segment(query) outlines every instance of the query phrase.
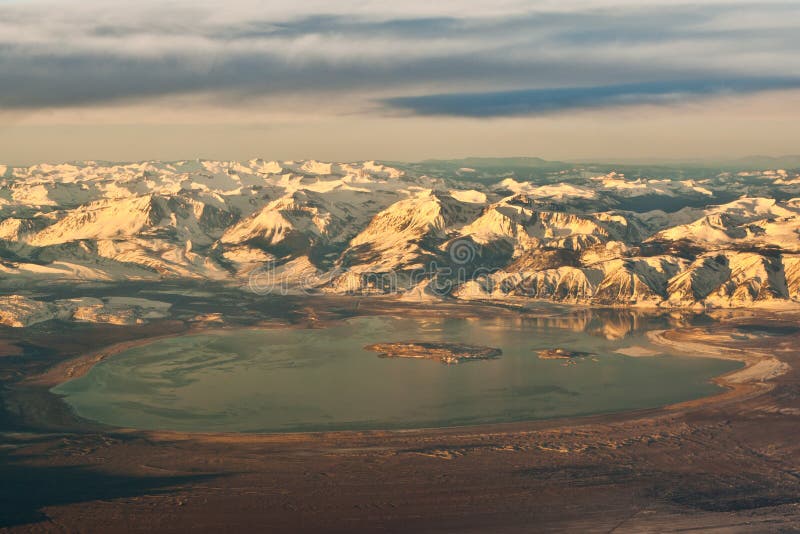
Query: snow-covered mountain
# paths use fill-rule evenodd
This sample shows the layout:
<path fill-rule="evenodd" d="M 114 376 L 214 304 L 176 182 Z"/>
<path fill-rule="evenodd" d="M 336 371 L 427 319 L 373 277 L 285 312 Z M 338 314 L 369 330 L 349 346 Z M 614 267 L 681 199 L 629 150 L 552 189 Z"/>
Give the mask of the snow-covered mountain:
<path fill-rule="evenodd" d="M 704 177 L 629 177 L 617 172 L 596 173 L 584 168 L 562 169 L 527 179 L 512 172 L 488 180 L 473 171 L 446 172 L 420 164 L 399 166 L 370 162 L 267 161 L 256 159 L 245 162 L 194 161 L 117 164 L 98 162 L 4 168 L 0 181 L 0 289 L 5 295 L 46 285 L 169 279 L 214 280 L 236 287 L 263 290 L 399 294 L 405 298 L 534 299 L 601 305 L 682 307 L 791 305 L 800 302 L 800 176 L 796 171 L 726 172 Z M 73 313 L 80 305 L 41 309 L 19 297 L 0 306 L 14 306 L 34 317 Z"/>

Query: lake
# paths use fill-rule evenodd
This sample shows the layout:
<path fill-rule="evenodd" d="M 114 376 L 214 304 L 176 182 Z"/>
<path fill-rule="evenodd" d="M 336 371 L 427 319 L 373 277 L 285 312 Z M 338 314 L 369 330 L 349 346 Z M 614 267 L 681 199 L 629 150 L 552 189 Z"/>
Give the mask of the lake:
<path fill-rule="evenodd" d="M 631 357 L 615 353 L 617 349 L 635 347 L 654 349 L 645 336 L 647 329 L 659 326 L 655 319 L 638 318 L 634 328 L 594 320 L 581 322 L 579 313 L 553 317 L 429 318 L 381 316 L 356 318 L 322 329 L 248 329 L 220 331 L 164 339 L 126 350 L 96 365 L 86 374 L 54 388 L 79 416 L 114 426 L 157 430 L 247 432 L 271 432 L 440 427 L 530 420 L 604 413 L 652 407 L 708 396 L 721 390 L 709 379 L 742 366 L 738 362 L 678 355 Z M 502 348 L 499 359 L 446 364 L 430 360 L 381 357 L 364 349 L 367 344 L 410 340 L 466 343 Z M 597 354 L 570 362 L 538 359 L 536 350 L 556 347 Z"/>

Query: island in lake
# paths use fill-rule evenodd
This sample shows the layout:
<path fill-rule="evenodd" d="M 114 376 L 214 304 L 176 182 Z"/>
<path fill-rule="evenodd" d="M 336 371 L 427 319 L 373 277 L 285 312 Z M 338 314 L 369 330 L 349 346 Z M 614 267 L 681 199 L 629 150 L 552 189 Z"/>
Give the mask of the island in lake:
<path fill-rule="evenodd" d="M 462 361 L 491 359 L 499 357 L 502 353 L 501 349 L 497 348 L 456 343 L 436 342 L 395 342 L 391 343 L 378 343 L 365 346 L 366 350 L 376 352 L 383 357 L 417 358 L 437 360 L 447 364 L 458 363 Z"/>
<path fill-rule="evenodd" d="M 589 352 L 573 351 L 561 348 L 555 348 L 553 349 L 546 349 L 538 350 L 537 353 L 540 359 L 566 359 L 568 360 L 578 358 L 583 358 L 595 355 Z"/>

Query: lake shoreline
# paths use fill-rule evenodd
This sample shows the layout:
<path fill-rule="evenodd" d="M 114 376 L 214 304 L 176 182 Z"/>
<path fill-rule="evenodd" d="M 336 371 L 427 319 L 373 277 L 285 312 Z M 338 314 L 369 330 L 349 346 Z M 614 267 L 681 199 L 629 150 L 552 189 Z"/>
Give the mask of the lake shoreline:
<path fill-rule="evenodd" d="M 716 395 L 660 408 L 573 418 L 433 429 L 266 434 L 165 432 L 126 430 L 97 426 L 43 409 L 28 430 L 1 434 L 8 460 L 0 464 L 0 476 L 12 476 L 16 469 L 25 469 L 28 479 L 40 470 L 57 483 L 59 504 L 21 496 L 13 500 L 17 509 L 44 510 L 48 517 L 73 530 L 108 530 L 123 509 L 129 524 L 144 528 L 202 529 L 243 528 L 263 520 L 278 532 L 304 530 L 406 530 L 410 529 L 522 531 L 534 521 L 544 529 L 610 530 L 623 523 L 630 530 L 662 530 L 686 528 L 770 528 L 796 524 L 800 513 L 794 504 L 800 483 L 790 476 L 800 449 L 795 431 L 800 399 L 794 392 L 800 383 L 800 334 L 742 335 L 750 324 L 797 325 L 797 316 L 753 314 L 740 318 L 725 318 L 704 327 L 678 327 L 652 334 L 662 343 L 692 351 L 701 342 L 712 356 L 743 360 L 746 367 L 716 378 L 727 389 Z M 214 332 L 216 327 L 151 326 L 147 339 L 121 341 L 33 373 L 10 387 L 46 392 L 50 385 L 88 370 L 100 357 L 169 336 Z M 76 498 L 86 479 L 59 474 L 66 468 L 96 473 L 98 487 L 114 483 L 118 498 Z M 390 305 L 362 305 L 365 315 L 389 310 Z M 461 314 L 504 313 L 490 308 L 476 308 Z M 268 324 L 302 329 L 308 322 Z M 332 324 L 338 319 L 321 318 L 314 325 Z M 46 406 L 64 402 L 51 394 Z M 470 505 L 477 497 L 484 503 L 480 510 Z M 759 362 L 772 360 L 781 364 L 758 367 Z M 420 308 L 403 313 L 431 313 Z"/>
<path fill-rule="evenodd" d="M 320 320 L 316 318 L 311 324 L 291 324 L 283 322 L 266 322 L 248 326 L 214 325 L 194 325 L 183 331 L 116 343 L 92 352 L 73 357 L 56 364 L 43 373 L 25 378 L 20 384 L 24 387 L 46 388 L 45 397 L 68 409 L 69 416 L 64 417 L 64 409 L 55 411 L 61 414 L 58 421 L 39 421 L 47 427 L 62 428 L 64 424 L 75 425 L 78 431 L 84 428 L 102 428 L 128 433 L 138 432 L 180 436 L 236 435 L 240 434 L 250 436 L 311 435 L 335 433 L 390 432 L 435 432 L 466 428 L 487 429 L 500 429 L 541 422 L 568 424 L 590 418 L 623 417 L 627 414 L 665 412 L 684 406 L 701 406 L 719 401 L 726 402 L 759 393 L 770 384 L 764 381 L 788 372 L 788 365 L 769 354 L 725 348 L 704 343 L 709 336 L 695 332 L 675 339 L 675 331 L 655 330 L 648 332 L 648 337 L 653 344 L 677 351 L 678 355 L 738 361 L 745 366 L 710 379 L 722 390 L 711 395 L 658 407 L 615 411 L 595 414 L 469 425 L 391 429 L 298 431 L 280 432 L 228 432 L 153 430 L 111 426 L 84 418 L 74 413 L 61 396 L 49 390 L 59 385 L 86 375 L 95 365 L 117 354 L 166 339 L 200 334 L 207 335 L 221 334 L 236 330 L 328 328 L 348 319 Z M 498 311 L 491 305 L 483 303 L 471 307 L 460 305 L 462 316 L 491 316 Z M 390 311 L 421 315 L 430 309 L 421 310 L 401 305 L 396 308 L 378 306 L 388 317 Z M 513 309 L 501 308 L 506 313 L 514 313 Z"/>

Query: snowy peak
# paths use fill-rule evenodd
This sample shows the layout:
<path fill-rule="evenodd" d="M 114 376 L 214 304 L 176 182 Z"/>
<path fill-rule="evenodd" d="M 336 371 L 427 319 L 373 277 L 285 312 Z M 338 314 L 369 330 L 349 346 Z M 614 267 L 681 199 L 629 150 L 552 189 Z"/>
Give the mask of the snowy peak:
<path fill-rule="evenodd" d="M 465 225 L 481 210 L 472 203 L 462 202 L 446 193 L 430 191 L 422 191 L 408 198 L 393 204 L 379 213 L 372 219 L 367 228 L 352 240 L 351 245 L 356 246 L 367 243 L 377 244 L 387 237 L 394 235 L 402 239 L 420 239 L 426 236 L 445 240 L 449 232 Z"/>
<path fill-rule="evenodd" d="M 224 227 L 236 219 L 232 214 L 193 199 L 179 196 L 162 196 L 149 194 L 128 199 L 100 200 L 70 211 L 64 217 L 27 239 L 27 243 L 34 246 L 45 246 L 81 240 L 121 239 L 136 236 L 149 235 L 155 237 L 165 231 L 183 240 L 191 240 L 197 243 L 211 243 Z"/>
<path fill-rule="evenodd" d="M 693 222 L 676 226 L 660 232 L 653 236 L 653 240 L 674 241 L 688 241 L 704 246 L 728 247 L 732 245 L 772 247 L 793 251 L 800 250 L 800 209 L 791 203 L 778 203 L 775 199 L 761 198 L 743 198 L 728 204 L 711 207 L 699 218 Z"/>
<path fill-rule="evenodd" d="M 7 288 L 91 281 L 157 280 L 161 278 L 214 279 L 239 286 L 268 264 L 291 290 L 379 293 L 426 299 L 445 297 L 467 299 L 531 298 L 596 305 L 685 307 L 778 305 L 800 303 L 800 173 L 791 170 L 754 172 L 668 178 L 575 168 L 541 171 L 532 179 L 475 165 L 408 164 L 397 167 L 373 161 L 345 163 L 253 159 L 241 162 L 208 160 L 114 164 L 95 162 L 3 168 L 0 174 L 0 284 Z M 13 305 L 32 317 L 53 312 L 22 300 Z"/>
<path fill-rule="evenodd" d="M 228 243 L 237 244 L 249 242 L 258 242 L 266 246 L 276 246 L 297 235 L 304 235 L 317 238 L 325 235 L 333 217 L 323 204 L 307 192 L 297 192 L 269 203 L 261 210 L 228 229 L 221 238 L 222 243 Z"/>
<path fill-rule="evenodd" d="M 403 200 L 397 202 L 375 215 L 365 229 L 352 239 L 349 248 L 344 252 L 340 265 L 353 269 L 357 264 L 359 270 L 371 269 L 381 272 L 397 269 L 404 270 L 423 267 L 428 261 L 433 261 L 443 253 L 439 248 L 447 239 L 479 214 L 482 206 L 471 202 L 462 202 L 445 192 L 429 190 L 422 190 Z"/>

